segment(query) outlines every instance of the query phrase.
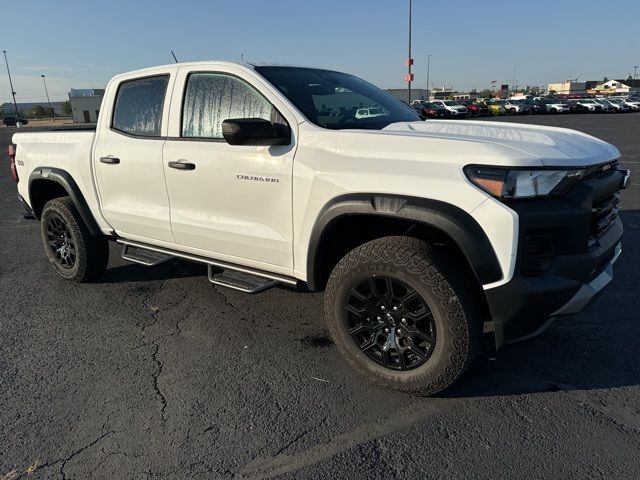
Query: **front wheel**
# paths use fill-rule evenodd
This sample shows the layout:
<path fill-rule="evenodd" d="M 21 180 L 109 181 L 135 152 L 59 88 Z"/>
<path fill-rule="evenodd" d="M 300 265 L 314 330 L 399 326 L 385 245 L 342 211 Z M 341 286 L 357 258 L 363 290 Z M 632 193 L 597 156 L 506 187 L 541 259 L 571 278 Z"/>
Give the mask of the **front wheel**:
<path fill-rule="evenodd" d="M 442 252 L 422 241 L 407 237 L 385 237 L 365 244 L 353 250 L 340 261 L 331 274 L 325 293 L 325 312 L 330 333 L 340 353 L 355 370 L 372 382 L 393 389 L 423 395 L 435 394 L 453 384 L 471 364 L 476 352 L 479 334 L 477 317 L 471 298 L 470 277 Z"/>
<path fill-rule="evenodd" d="M 67 279 L 79 282 L 91 281 L 104 273 L 108 262 L 108 242 L 106 238 L 93 236 L 89 231 L 72 201 L 68 196 L 51 200 L 45 204 L 41 218 L 41 234 L 47 257 L 58 274 Z"/>

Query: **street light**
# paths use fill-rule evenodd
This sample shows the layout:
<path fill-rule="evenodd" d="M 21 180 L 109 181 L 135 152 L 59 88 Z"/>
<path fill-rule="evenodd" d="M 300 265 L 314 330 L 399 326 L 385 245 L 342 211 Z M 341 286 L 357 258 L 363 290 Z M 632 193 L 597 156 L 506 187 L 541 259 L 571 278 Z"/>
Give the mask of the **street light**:
<path fill-rule="evenodd" d="M 15 97 L 16 93 L 13 88 L 12 81 L 10 73 L 9 68 L 6 51 L 4 50 L 3 49 L 3 54 L 4 54 L 7 71 L 10 84 L 11 91 L 13 99 L 16 117 L 16 126 L 19 127 L 20 125 L 20 119 L 17 105 Z"/>
<path fill-rule="evenodd" d="M 427 68 L 427 101 L 430 101 L 430 91 L 429 87 L 430 69 L 430 62 L 431 54 L 428 55 Z"/>
<path fill-rule="evenodd" d="M 52 121 L 55 121 L 54 115 L 54 111 L 51 104 L 50 99 L 49 97 L 44 74 L 41 75 L 43 82 L 47 99 L 49 107 L 51 114 Z"/>
<path fill-rule="evenodd" d="M 411 47 L 412 47 L 412 0 L 409 0 L 409 27 L 408 31 L 409 35 L 408 42 L 408 57 L 405 62 L 408 67 L 408 72 L 404 79 L 407 81 L 408 87 L 408 104 L 411 104 L 411 84 L 413 79 L 412 68 L 411 68 L 413 63 Z"/>

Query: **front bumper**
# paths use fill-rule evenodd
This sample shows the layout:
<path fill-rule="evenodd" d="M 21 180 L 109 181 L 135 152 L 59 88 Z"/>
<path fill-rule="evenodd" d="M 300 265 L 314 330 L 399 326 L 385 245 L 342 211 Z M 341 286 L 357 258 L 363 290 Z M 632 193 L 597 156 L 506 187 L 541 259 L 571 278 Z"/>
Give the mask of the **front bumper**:
<path fill-rule="evenodd" d="M 513 201 L 507 205 L 519 214 L 519 235 L 515 269 L 512 279 L 504 285 L 484 290 L 494 323 L 496 347 L 528 338 L 540 332 L 554 316 L 574 314 L 585 308 L 591 301 L 613 279 L 613 265 L 621 254 L 622 220 L 615 214 L 605 231 L 594 234 L 594 223 L 598 225 L 595 211 L 602 199 L 614 195 L 625 186 L 626 178 L 624 171 L 611 169 L 606 175 L 595 176 L 579 183 L 564 198 Z"/>

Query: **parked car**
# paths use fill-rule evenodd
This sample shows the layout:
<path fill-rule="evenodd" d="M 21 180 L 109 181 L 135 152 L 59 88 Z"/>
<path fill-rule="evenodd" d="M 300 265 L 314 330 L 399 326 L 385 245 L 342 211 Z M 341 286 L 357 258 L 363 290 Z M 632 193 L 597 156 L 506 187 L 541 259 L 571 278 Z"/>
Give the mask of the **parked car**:
<path fill-rule="evenodd" d="M 524 104 L 519 103 L 519 101 L 513 100 L 492 100 L 491 103 L 503 106 L 505 109 L 507 115 L 511 115 L 526 114 L 530 113 L 530 109 Z"/>
<path fill-rule="evenodd" d="M 487 106 L 489 110 L 489 114 L 492 116 L 502 116 L 507 114 L 506 110 L 503 105 L 497 104 L 492 102 L 494 101 L 487 99 L 478 100 L 478 102 L 485 104 Z"/>
<path fill-rule="evenodd" d="M 440 106 L 446 109 L 450 117 L 468 117 L 468 110 L 466 106 L 462 105 L 455 101 L 451 100 L 434 100 L 432 103 Z"/>
<path fill-rule="evenodd" d="M 371 107 L 367 108 L 361 108 L 356 110 L 355 117 L 356 119 L 360 119 L 378 117 L 387 115 L 383 108 L 377 107 Z"/>
<path fill-rule="evenodd" d="M 570 112 L 570 106 L 564 100 L 557 98 L 546 98 L 544 101 L 546 105 L 548 113 L 558 114 L 559 113 L 566 113 Z"/>
<path fill-rule="evenodd" d="M 572 101 L 578 106 L 578 110 L 587 113 L 602 113 L 603 109 L 601 105 L 593 99 L 579 99 L 579 100 Z"/>
<path fill-rule="evenodd" d="M 613 113 L 616 111 L 612 105 L 605 99 L 601 98 L 592 99 L 601 106 L 603 112 L 606 113 Z"/>
<path fill-rule="evenodd" d="M 621 250 L 623 224 L 616 207 L 621 189 L 629 185 L 629 171 L 619 166 L 620 151 L 602 140 L 569 129 L 504 123 L 423 122 L 416 113 L 380 89 L 352 75 L 320 69 L 218 62 L 168 64 L 115 76 L 107 85 L 95 131 L 79 130 L 14 133 L 9 150 L 9 166 L 26 213 L 38 219 L 46 260 L 60 277 L 82 283 L 100 277 L 109 265 L 109 240 L 121 244 L 123 259 L 150 267 L 176 257 L 208 266 L 208 279 L 218 286 L 255 294 L 280 284 L 324 292 L 324 314 L 336 349 L 357 372 L 378 385 L 415 394 L 434 394 L 452 384 L 470 367 L 485 332 L 492 332 L 497 347 L 539 333 L 553 317 L 580 312 L 610 281 Z M 42 309 L 55 308 L 62 299 L 32 294 Z M 362 103 L 379 107 L 382 113 L 354 116 Z M 323 116 L 324 103 L 345 114 Z M 268 364 L 268 352 L 256 352 L 258 361 Z M 242 343 L 242 331 L 224 341 Z M 200 295 L 187 297 L 184 302 L 201 301 Z M 219 314 L 210 320 L 226 321 Z"/>
<path fill-rule="evenodd" d="M 515 101 L 528 106 L 531 114 L 539 114 L 546 113 L 546 107 L 542 102 L 536 101 L 531 98 L 512 98 L 511 101 Z M 530 95 L 527 97 L 531 97 Z"/>
<path fill-rule="evenodd" d="M 467 107 L 470 116 L 490 116 L 489 108 L 485 104 L 478 102 L 474 100 L 464 100 L 459 103 Z"/>
<path fill-rule="evenodd" d="M 615 109 L 617 113 L 626 113 L 631 111 L 631 107 L 620 99 L 616 98 L 607 98 L 606 101 Z"/>
<path fill-rule="evenodd" d="M 16 126 L 18 122 L 22 125 L 26 125 L 28 124 L 28 120 L 24 118 L 18 118 L 14 116 L 5 116 L 3 119 L 3 124 L 8 127 L 14 127 Z"/>
<path fill-rule="evenodd" d="M 631 111 L 636 111 L 640 110 L 640 101 L 630 98 L 626 98 L 622 100 L 624 104 L 628 105 Z"/>
<path fill-rule="evenodd" d="M 450 116 L 448 110 L 443 107 L 443 106 L 436 104 L 432 102 L 422 102 L 422 109 L 420 113 L 425 117 L 430 118 L 446 118 Z"/>

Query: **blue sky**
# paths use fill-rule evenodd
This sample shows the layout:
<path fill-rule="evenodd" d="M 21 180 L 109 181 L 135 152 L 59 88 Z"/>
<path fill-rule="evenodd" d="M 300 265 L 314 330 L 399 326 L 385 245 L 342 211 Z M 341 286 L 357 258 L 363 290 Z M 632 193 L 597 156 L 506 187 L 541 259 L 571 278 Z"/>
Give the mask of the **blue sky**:
<path fill-rule="evenodd" d="M 0 48 L 7 50 L 18 101 L 40 101 L 45 98 L 40 74 L 45 74 L 52 100 L 64 100 L 69 88 L 103 87 L 112 75 L 124 71 L 171 62 L 170 49 L 174 50 L 181 61 L 215 59 L 239 60 L 243 52 L 247 61 L 288 63 L 333 68 L 357 74 L 384 88 L 403 87 L 404 59 L 407 55 L 408 0 L 260 0 L 208 1 L 128 0 L 74 1 L 28 0 L 3 6 L 3 31 Z M 640 63 L 640 0 L 618 0 L 612 10 L 604 2 L 578 1 L 441 1 L 413 0 L 414 19 L 413 52 L 417 87 L 426 87 L 426 56 L 431 53 L 431 83 L 460 89 L 487 88 L 491 80 L 509 84 L 515 67 L 518 85 L 539 85 L 580 76 L 580 80 L 625 77 Z M 0 65 L 0 103 L 10 100 L 10 91 L 4 65 Z"/>

